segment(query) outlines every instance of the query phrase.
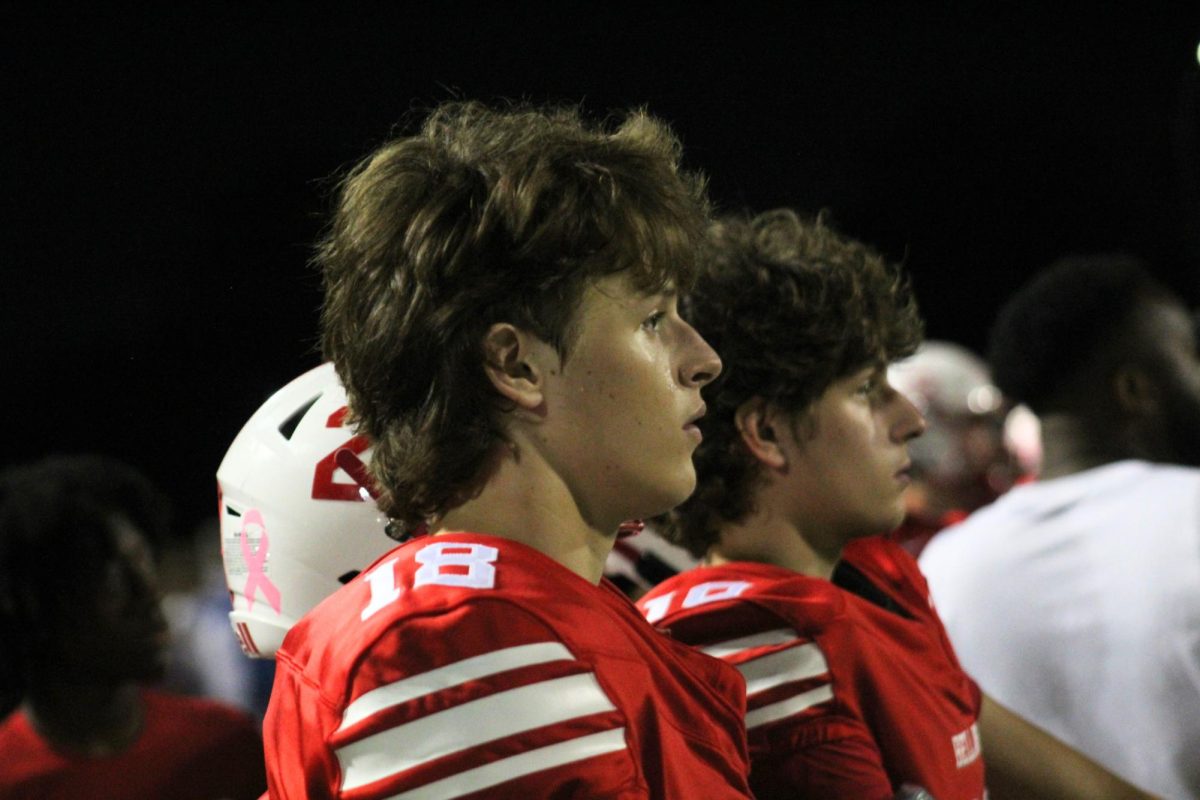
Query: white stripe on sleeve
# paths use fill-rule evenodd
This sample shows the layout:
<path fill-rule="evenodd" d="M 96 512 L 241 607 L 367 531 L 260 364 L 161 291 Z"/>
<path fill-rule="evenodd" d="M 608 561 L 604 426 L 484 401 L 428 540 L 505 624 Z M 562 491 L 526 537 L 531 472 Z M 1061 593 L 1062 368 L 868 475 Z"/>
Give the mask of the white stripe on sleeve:
<path fill-rule="evenodd" d="M 388 798 L 386 800 L 448 800 L 485 789 L 508 780 L 626 748 L 623 727 L 611 730 L 579 737 L 513 756 L 442 779 Z"/>
<path fill-rule="evenodd" d="M 336 754 L 341 765 L 343 791 L 353 789 L 410 769 L 432 760 L 488 742 L 582 716 L 616 710 L 592 673 L 583 673 L 536 683 L 500 692 L 398 725 L 337 749 Z"/>
<path fill-rule="evenodd" d="M 778 645 L 783 644 L 797 640 L 797 633 L 788 627 L 764 632 L 719 643 L 702 648 L 702 652 L 717 658 L 727 659 L 743 651 L 759 647 Z"/>
<path fill-rule="evenodd" d="M 814 642 L 775 652 L 737 665 L 746 680 L 746 697 L 751 698 L 756 694 L 786 683 L 814 678 L 828 672 L 828 665 L 820 648 Z"/>
<path fill-rule="evenodd" d="M 502 649 L 466 659 L 377 688 L 364 694 L 348 705 L 344 712 L 338 731 L 343 730 L 385 709 L 431 693 L 467 682 L 521 667 L 574 658 L 565 646 L 558 642 L 543 642 Z"/>
<path fill-rule="evenodd" d="M 779 702 L 764 706 L 748 712 L 746 716 L 746 729 L 750 730 L 765 724 L 797 714 L 815 705 L 833 699 L 832 687 L 827 684 Z"/>

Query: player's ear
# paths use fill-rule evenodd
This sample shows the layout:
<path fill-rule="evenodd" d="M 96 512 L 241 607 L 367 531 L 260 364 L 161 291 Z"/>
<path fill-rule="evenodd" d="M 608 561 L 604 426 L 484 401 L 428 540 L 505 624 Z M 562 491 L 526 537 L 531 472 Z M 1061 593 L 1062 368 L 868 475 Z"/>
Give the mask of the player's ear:
<path fill-rule="evenodd" d="M 489 328 L 482 340 L 482 353 L 484 370 L 495 389 L 503 397 L 513 403 L 516 409 L 535 410 L 544 403 L 545 378 L 549 367 L 548 360 L 557 360 L 557 356 L 552 347 L 538 338 L 510 323 L 496 323 Z"/>
<path fill-rule="evenodd" d="M 1112 387 L 1119 409 L 1132 416 L 1145 416 L 1156 412 L 1159 404 L 1159 388 L 1154 378 L 1143 368 L 1133 365 L 1124 365 L 1115 371 L 1112 378 Z"/>
<path fill-rule="evenodd" d="M 780 469 L 787 465 L 787 457 L 779 442 L 776 432 L 776 428 L 781 419 L 775 409 L 763 398 L 756 396 L 743 402 L 735 412 L 734 421 L 742 442 L 749 452 L 758 460 L 768 467 Z"/>

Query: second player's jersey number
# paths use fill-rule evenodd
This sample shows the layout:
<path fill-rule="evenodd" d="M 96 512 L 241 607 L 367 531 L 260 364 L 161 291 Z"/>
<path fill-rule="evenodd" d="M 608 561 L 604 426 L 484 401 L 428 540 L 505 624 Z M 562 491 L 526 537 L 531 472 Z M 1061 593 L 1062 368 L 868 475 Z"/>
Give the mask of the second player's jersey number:
<path fill-rule="evenodd" d="M 677 610 L 688 609 L 709 603 L 736 598 L 752 586 L 750 581 L 710 581 L 693 586 L 685 594 L 678 591 L 672 591 L 643 603 L 644 614 L 648 622 L 655 623 Z"/>

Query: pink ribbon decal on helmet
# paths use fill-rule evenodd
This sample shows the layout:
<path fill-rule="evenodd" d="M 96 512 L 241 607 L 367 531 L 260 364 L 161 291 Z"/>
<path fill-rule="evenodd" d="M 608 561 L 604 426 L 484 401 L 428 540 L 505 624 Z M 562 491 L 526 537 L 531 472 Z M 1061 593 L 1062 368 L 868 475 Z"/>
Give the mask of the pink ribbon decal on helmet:
<path fill-rule="evenodd" d="M 241 550 L 247 569 L 247 577 L 243 594 L 247 599 L 249 612 L 253 609 L 256 589 L 261 588 L 263 595 L 277 614 L 281 612 L 281 596 L 278 589 L 265 574 L 265 564 L 268 553 L 269 541 L 265 524 L 260 511 L 252 508 L 244 515 L 242 528 L 239 534 Z M 257 548 L 251 551 L 247 529 L 253 525 L 257 525 L 261 532 Z"/>

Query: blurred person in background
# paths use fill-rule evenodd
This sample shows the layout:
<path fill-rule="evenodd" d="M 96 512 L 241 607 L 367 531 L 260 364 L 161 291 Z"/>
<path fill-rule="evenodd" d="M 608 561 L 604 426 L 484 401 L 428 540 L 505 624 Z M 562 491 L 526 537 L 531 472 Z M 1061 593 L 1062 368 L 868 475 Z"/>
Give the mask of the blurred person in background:
<path fill-rule="evenodd" d="M 964 347 L 948 341 L 926 340 L 913 355 L 890 366 L 888 381 L 917 407 L 926 420 L 926 431 L 909 445 L 912 481 L 905 493 L 905 519 L 891 536 L 916 557 L 936 532 L 965 518 L 970 512 L 995 500 L 1019 481 L 1031 478 L 1036 466 L 1038 443 L 1036 420 L 1025 407 L 1014 408 L 993 384 L 985 361 Z"/>
<path fill-rule="evenodd" d="M 0 797 L 33 799 L 250 800 L 266 789 L 262 745 L 255 721 L 243 712 L 210 700 L 172 695 L 149 687 L 165 673 L 168 626 L 162 611 L 154 550 L 168 534 L 166 500 L 135 468 L 107 457 L 58 456 L 6 470 L 0 477 L 0 674 L 6 711 L 17 706 L 0 724 Z"/>
<path fill-rule="evenodd" d="M 1018 487 L 932 539 L 919 562 L 961 661 L 989 694 L 1131 781 L 1172 798 L 1200 798 L 1200 484 L 1200 365 L 1193 319 L 1181 299 L 1154 277 L 1144 262 L 1124 254 L 1071 257 L 1049 266 L 1020 289 L 1001 309 L 990 336 L 989 359 L 996 384 L 1012 399 L 1027 404 L 1042 422 L 1043 465 L 1038 481 Z"/>

